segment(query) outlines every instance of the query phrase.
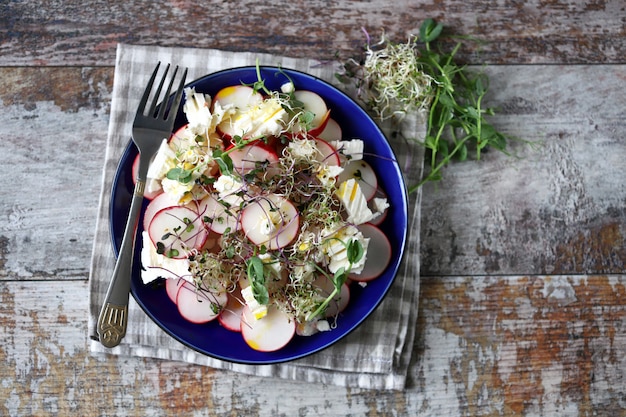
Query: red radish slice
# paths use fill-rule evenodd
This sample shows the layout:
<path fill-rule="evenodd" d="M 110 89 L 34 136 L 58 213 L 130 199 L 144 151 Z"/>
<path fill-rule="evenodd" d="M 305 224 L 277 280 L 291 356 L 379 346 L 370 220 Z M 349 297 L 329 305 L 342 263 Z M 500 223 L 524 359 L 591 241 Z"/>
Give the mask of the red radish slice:
<path fill-rule="evenodd" d="M 376 194 L 378 181 L 374 170 L 365 160 L 353 160 L 346 165 L 344 169 L 339 175 L 337 181 L 340 183 L 349 179 L 353 178 L 357 180 L 360 187 L 361 191 L 367 200 L 371 200 Z"/>
<path fill-rule="evenodd" d="M 152 200 L 146 207 L 145 212 L 144 210 L 143 228 L 147 231 L 152 220 L 155 214 L 163 209 L 169 207 L 178 206 L 178 202 L 170 195 L 166 193 L 161 193 Z"/>
<path fill-rule="evenodd" d="M 237 109 L 246 109 L 251 106 L 259 103 L 263 101 L 263 96 L 251 87 L 243 85 L 233 85 L 221 89 L 215 96 L 212 103 L 212 108 L 215 108 L 215 103 L 219 103 L 222 108 L 229 106 L 233 106 Z"/>
<path fill-rule="evenodd" d="M 247 306 L 244 306 L 241 327 L 241 333 L 246 343 L 254 350 L 265 352 L 271 352 L 276 351 L 284 347 L 294 336 L 296 327 L 296 322 L 292 317 L 273 306 L 269 306 L 267 315 L 258 320 L 255 319 Z"/>
<path fill-rule="evenodd" d="M 131 173 L 133 181 L 133 185 L 135 185 L 137 181 L 137 178 L 139 166 L 139 153 L 135 158 L 132 165 L 131 169 Z M 158 189 L 151 192 L 147 191 L 147 187 L 144 190 L 144 198 L 151 200 L 155 199 L 159 195 L 163 193 L 162 189 Z M 147 180 L 150 181 L 150 179 Z"/>
<path fill-rule="evenodd" d="M 183 318 L 193 323 L 200 324 L 206 323 L 217 318 L 227 302 L 227 294 L 223 292 L 215 293 L 197 289 L 194 284 L 185 281 L 178 292 L 176 302 L 179 312 Z"/>
<path fill-rule="evenodd" d="M 350 274 L 349 278 L 355 281 L 363 282 L 370 281 L 380 276 L 390 263 L 392 255 L 392 250 L 390 242 L 386 235 L 376 226 L 367 223 L 357 226 L 362 233 L 364 237 L 370 239 L 367 250 L 367 255 L 364 267 L 360 274 Z"/>
<path fill-rule="evenodd" d="M 376 207 L 376 199 L 387 199 L 387 196 L 385 192 L 379 188 L 378 188 L 375 196 L 372 200 L 368 201 L 368 206 L 372 212 L 377 212 L 381 211 Z M 378 226 L 383 223 L 387 216 L 388 211 L 388 207 L 386 207 L 379 216 L 369 222 L 370 223 L 376 226 Z"/>
<path fill-rule="evenodd" d="M 311 112 L 314 116 L 311 122 L 309 132 L 311 135 L 315 136 L 323 131 L 330 116 L 330 112 L 323 98 L 314 92 L 306 90 L 296 90 L 294 93 L 294 98 L 298 101 L 302 103 L 305 111 Z"/>
<path fill-rule="evenodd" d="M 325 312 L 325 317 L 333 317 L 346 309 L 350 299 L 350 290 L 348 285 L 344 283 L 341 288 L 340 292 L 333 299 L 329 304 Z M 327 297 L 335 290 L 334 284 L 328 277 L 320 276 L 313 283 L 314 286 L 320 288 L 322 296 Z"/>
<path fill-rule="evenodd" d="M 328 142 L 338 141 L 342 140 L 342 130 L 338 122 L 333 119 L 329 117 L 325 127 L 317 136 L 322 139 Z"/>
<path fill-rule="evenodd" d="M 259 246 L 264 245 L 271 250 L 279 249 L 286 246 L 291 243 L 298 233 L 299 227 L 299 215 L 297 210 L 291 202 L 284 198 L 275 194 L 271 194 L 249 203 L 243 210 L 241 216 L 241 225 L 242 229 L 246 235 L 251 241 Z"/>
<path fill-rule="evenodd" d="M 176 303 L 179 290 L 183 286 L 186 281 L 182 279 L 176 278 L 170 278 L 172 279 L 167 279 L 165 284 L 166 292 L 169 298 L 172 302 Z"/>
<path fill-rule="evenodd" d="M 180 206 L 165 208 L 156 213 L 149 225 L 148 232 L 153 244 L 158 248 L 161 243 L 165 248 L 165 255 L 175 259 L 181 259 L 187 257 L 187 251 L 193 248 L 198 249 L 203 246 L 207 237 L 208 233 L 201 219 L 196 212 L 186 207 Z"/>
<path fill-rule="evenodd" d="M 340 166 L 340 161 L 339 154 L 337 150 L 325 140 L 319 138 L 315 138 L 316 147 L 320 153 L 318 158 L 318 162 L 322 162 L 330 166 Z"/>
<path fill-rule="evenodd" d="M 262 142 L 256 142 L 256 143 L 248 145 L 230 152 L 229 155 L 233 163 L 233 168 L 242 175 L 247 173 L 256 168 L 264 167 L 268 169 L 278 163 L 279 159 L 274 149 Z M 279 170 L 274 173 L 279 173 Z"/>
<path fill-rule="evenodd" d="M 228 294 L 228 301 L 218 318 L 221 325 L 225 328 L 231 331 L 240 332 L 241 328 L 242 313 L 245 304 L 241 301 L 241 296 L 237 297 L 237 294 Z"/>
<path fill-rule="evenodd" d="M 230 195 L 225 197 L 221 203 L 216 196 L 210 195 L 202 199 L 198 204 L 198 214 L 203 221 L 210 227 L 211 231 L 221 235 L 229 228 L 232 232 L 240 228 L 238 217 L 240 209 L 240 199 L 235 195 Z"/>
<path fill-rule="evenodd" d="M 191 146 L 197 145 L 195 142 L 195 136 L 192 132 L 187 129 L 188 124 L 185 124 L 175 132 L 172 135 L 169 140 L 169 144 L 171 148 L 175 151 L 182 149 L 187 149 Z"/>

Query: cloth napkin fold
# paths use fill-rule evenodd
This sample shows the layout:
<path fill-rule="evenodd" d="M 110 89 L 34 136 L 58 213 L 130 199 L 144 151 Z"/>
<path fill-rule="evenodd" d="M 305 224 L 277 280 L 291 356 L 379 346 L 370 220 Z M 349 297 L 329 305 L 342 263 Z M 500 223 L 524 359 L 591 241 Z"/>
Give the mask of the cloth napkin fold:
<path fill-rule="evenodd" d="M 109 230 L 109 203 L 116 166 L 131 136 L 132 121 L 142 93 L 156 62 L 171 63 L 189 68 L 188 81 L 222 69 L 256 64 L 277 66 L 304 71 L 346 90 L 336 79 L 335 74 L 339 68 L 337 64 L 248 52 L 244 53 L 207 49 L 140 46 L 120 44 L 117 51 L 110 120 L 90 273 L 90 300 L 89 323 L 90 349 L 93 354 L 111 354 L 158 358 L 202 365 L 246 374 L 373 389 L 403 389 L 412 352 L 418 308 L 419 278 L 420 190 L 410 196 L 409 218 L 409 238 L 400 271 L 388 295 L 378 308 L 358 329 L 336 344 L 318 353 L 292 362 L 269 365 L 249 365 L 229 363 L 203 355 L 174 340 L 149 319 L 131 296 L 127 334 L 120 345 L 112 349 L 105 348 L 94 338 L 98 314 L 106 292 L 115 261 Z M 390 139 L 401 162 L 409 185 L 421 176 L 423 154 L 420 147 L 412 148 L 401 137 L 424 137 L 423 115 L 410 115 L 397 127 L 388 123 L 380 125 Z"/>

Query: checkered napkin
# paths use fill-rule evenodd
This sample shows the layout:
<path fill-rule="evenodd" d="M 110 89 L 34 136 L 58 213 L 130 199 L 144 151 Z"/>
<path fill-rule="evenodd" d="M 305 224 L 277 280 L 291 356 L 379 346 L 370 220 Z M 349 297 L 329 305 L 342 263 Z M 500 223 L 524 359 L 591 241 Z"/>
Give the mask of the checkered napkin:
<path fill-rule="evenodd" d="M 419 270 L 420 192 L 410 195 L 410 230 L 407 248 L 399 274 L 386 298 L 373 314 L 355 331 L 338 343 L 316 354 L 287 363 L 268 365 L 235 364 L 208 357 L 188 348 L 169 336 L 148 318 L 131 296 L 127 334 L 118 347 L 107 349 L 94 339 L 97 319 L 115 262 L 109 231 L 109 202 L 114 174 L 120 157 L 131 136 L 131 126 L 139 100 L 151 73 L 157 61 L 189 67 L 188 81 L 222 69 L 255 64 L 258 58 L 260 64 L 299 70 L 314 75 L 334 84 L 338 84 L 335 77 L 338 67 L 336 63 L 325 63 L 309 59 L 298 59 L 254 53 L 239 53 L 205 49 L 118 45 L 109 129 L 90 275 L 90 306 L 89 325 L 90 347 L 93 354 L 111 354 L 159 358 L 197 364 L 252 375 L 374 389 L 403 389 L 412 352 L 418 307 L 419 283 Z M 421 149 L 413 149 L 413 155 L 409 155 L 410 148 L 397 136 L 422 137 L 424 122 L 419 116 L 404 119 L 400 127 L 401 135 L 393 134 L 392 142 L 411 184 L 421 173 L 423 155 Z M 391 126 L 381 126 L 391 139 Z"/>

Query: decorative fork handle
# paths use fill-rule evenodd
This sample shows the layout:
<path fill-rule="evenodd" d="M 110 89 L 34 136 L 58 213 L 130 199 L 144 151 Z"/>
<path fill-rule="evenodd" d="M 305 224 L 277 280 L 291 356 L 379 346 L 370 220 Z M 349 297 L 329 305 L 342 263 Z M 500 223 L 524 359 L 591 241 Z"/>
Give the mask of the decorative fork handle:
<path fill-rule="evenodd" d="M 117 346 L 125 335 L 127 326 L 128 305 L 118 306 L 107 302 L 104 306 L 98 321 L 98 330 L 100 342 L 106 347 L 111 348 Z"/>
<path fill-rule="evenodd" d="M 128 307 L 136 231 L 137 222 L 143 201 L 143 194 L 146 181 L 138 179 L 135 186 L 129 214 L 115 267 L 98 320 L 97 327 L 100 342 L 106 347 L 111 348 L 117 346 L 125 335 L 128 321 Z"/>

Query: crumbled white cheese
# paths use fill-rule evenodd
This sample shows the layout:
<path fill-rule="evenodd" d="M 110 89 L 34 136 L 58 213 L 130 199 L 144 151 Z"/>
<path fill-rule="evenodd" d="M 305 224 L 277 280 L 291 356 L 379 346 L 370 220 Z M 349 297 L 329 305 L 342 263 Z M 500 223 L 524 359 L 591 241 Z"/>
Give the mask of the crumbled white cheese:
<path fill-rule="evenodd" d="M 363 158 L 364 146 L 364 142 L 360 139 L 353 139 L 351 140 L 346 140 L 334 141 L 330 144 L 336 149 L 343 155 L 347 157 L 351 160 L 360 160 Z"/>
<path fill-rule="evenodd" d="M 267 314 L 267 306 L 258 303 L 254 297 L 253 291 L 251 286 L 246 286 L 248 287 L 242 289 L 241 292 L 242 296 L 254 318 L 258 320 L 266 316 Z"/>
<path fill-rule="evenodd" d="M 315 324 L 315 328 L 319 331 L 323 332 L 325 331 L 329 331 L 331 330 L 330 326 L 329 321 L 321 319 L 323 320 L 318 320 Z"/>
<path fill-rule="evenodd" d="M 367 201 L 356 179 L 350 178 L 340 184 L 335 194 L 341 201 L 348 215 L 347 222 L 357 225 L 370 221 L 376 217 L 367 205 Z"/>
<path fill-rule="evenodd" d="M 333 165 L 329 165 L 321 164 L 316 174 L 316 176 L 324 186 L 330 186 L 335 184 L 335 179 L 343 170 L 342 166 Z"/>
<path fill-rule="evenodd" d="M 288 147 L 289 153 L 293 158 L 302 160 L 311 161 L 315 159 L 315 155 L 319 152 L 318 151 L 316 144 L 314 140 L 296 138 L 289 142 Z"/>
<path fill-rule="evenodd" d="M 227 114 L 231 128 L 235 132 L 240 132 L 240 136 L 254 137 L 273 136 L 277 136 L 284 130 L 286 123 L 287 113 L 279 100 L 272 98 L 268 98 L 246 109 L 240 109 L 232 114 Z"/>
<path fill-rule="evenodd" d="M 184 90 L 186 99 L 182 109 L 186 115 L 188 122 L 189 130 L 196 135 L 206 135 L 207 132 L 211 124 L 212 116 L 210 108 L 211 99 L 209 95 L 195 92 L 195 88 L 189 88 L 189 87 Z"/>
<path fill-rule="evenodd" d="M 223 198 L 236 193 L 241 190 L 243 186 L 243 182 L 238 178 L 234 176 L 230 175 L 220 175 L 213 185 L 216 191 L 218 191 L 220 197 Z"/>
<path fill-rule="evenodd" d="M 157 152 L 150 163 L 147 173 L 147 179 L 159 180 L 165 177 L 168 171 L 176 166 L 176 154 L 170 147 L 167 139 L 163 139 Z"/>
<path fill-rule="evenodd" d="M 289 82 L 282 84 L 280 88 L 281 92 L 287 94 L 291 93 L 295 91 L 295 87 L 293 83 L 294 82 Z"/>
<path fill-rule="evenodd" d="M 160 181 L 164 192 L 170 195 L 175 201 L 179 202 L 183 202 L 186 195 L 188 193 L 193 189 L 194 183 L 192 182 L 184 184 L 176 180 L 172 180 L 168 178 L 164 178 Z"/>
<path fill-rule="evenodd" d="M 141 278 L 145 285 L 159 278 L 174 279 L 178 279 L 182 278 L 191 282 L 192 278 L 189 272 L 190 265 L 188 259 L 184 258 L 180 259 L 173 259 L 157 253 L 147 231 L 142 231 L 142 240 L 141 261 L 142 265 Z"/>
<path fill-rule="evenodd" d="M 329 259 L 328 264 L 329 270 L 333 273 L 337 272 L 340 268 L 356 273 L 361 273 L 365 264 L 366 256 L 362 256 L 357 262 L 351 265 L 348 259 L 347 247 L 348 241 L 357 240 L 360 244 L 366 254 L 370 238 L 365 238 L 361 232 L 355 227 L 351 225 L 346 225 L 333 232 L 324 235 L 325 241 L 324 248 L 325 252 Z"/>

